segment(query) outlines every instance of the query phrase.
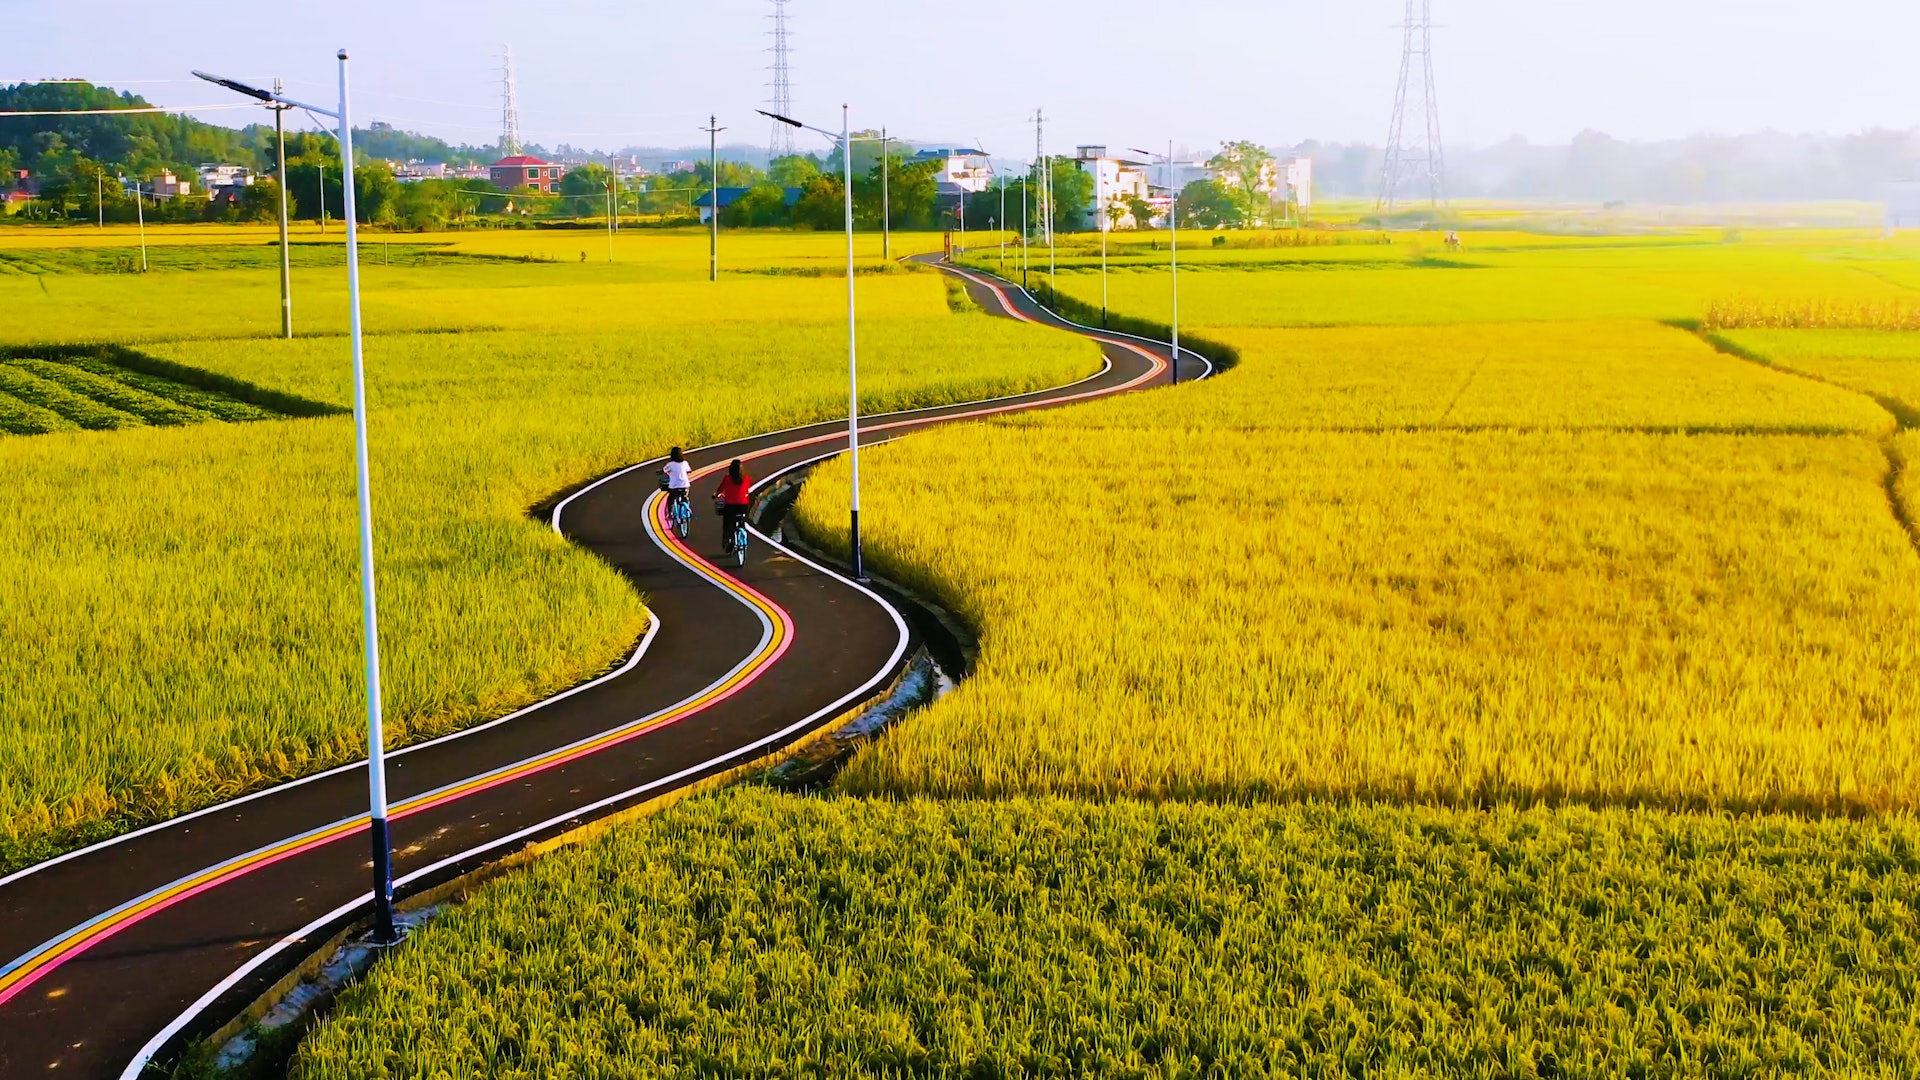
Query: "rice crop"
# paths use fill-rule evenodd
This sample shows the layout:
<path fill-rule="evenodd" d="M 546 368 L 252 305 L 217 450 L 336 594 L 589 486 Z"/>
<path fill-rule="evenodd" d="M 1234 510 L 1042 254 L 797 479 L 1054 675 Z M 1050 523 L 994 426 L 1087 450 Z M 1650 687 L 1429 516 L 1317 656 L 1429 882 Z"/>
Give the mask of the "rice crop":
<path fill-rule="evenodd" d="M 1798 303 L 1812 297 L 1859 305 L 1911 305 L 1912 287 L 1891 274 L 1862 272 L 1862 261 L 1832 258 L 1832 252 L 1816 246 L 1748 244 L 1643 244 L 1449 252 L 1429 238 L 1421 246 L 1395 244 L 1406 252 L 1397 266 L 1312 263 L 1293 273 L 1244 273 L 1242 266 L 1269 264 L 1274 253 L 1223 251 L 1202 262 L 1182 253 L 1181 314 L 1183 324 L 1196 327 L 1409 325 L 1418 324 L 1639 319 L 1677 322 L 1701 320 L 1713 303 L 1734 294 L 1770 303 Z M 1156 259 L 1134 261 L 1106 275 L 1111 309 L 1165 324 L 1171 312 L 1170 282 L 1163 251 Z M 1098 308 L 1103 285 L 1096 265 L 1063 266 L 1056 282 L 1062 293 Z M 1045 282 L 1045 260 L 1035 260 L 1031 279 Z M 1363 256 L 1380 248 L 1330 249 Z M 972 263 L 990 269 L 998 264 L 975 257 Z"/>
<path fill-rule="evenodd" d="M 1139 396 L 1098 403 L 1073 412 L 1073 427 L 1180 427 L 1209 430 L 1310 427 L 1327 430 L 1458 429 L 1612 429 L 1744 433 L 1886 433 L 1896 419 L 1868 398 L 1844 388 L 1824 385 L 1717 350 L 1691 333 L 1649 321 L 1614 321 L 1335 328 L 1206 327 L 1203 335 L 1236 351 L 1245 361 L 1229 377 L 1191 387 L 1178 396 Z M 1009 422 L 1050 425 L 1056 418 L 1035 416 Z"/>
<path fill-rule="evenodd" d="M 1896 1077 L 1920 1071 L 1915 969 L 1920 834 L 1910 819 L 1870 823 L 1570 809 L 1478 812 L 1366 805 L 1232 807 L 1124 802 L 802 799 L 746 790 L 695 801 L 549 856 L 448 910 L 354 986 L 302 1046 L 291 1074 L 303 1080 L 340 1078 L 812 1076 L 1177 1077 Z"/>
<path fill-rule="evenodd" d="M 1920 426 L 1920 333 L 1877 330 L 1751 330 L 1722 332 L 1714 336 L 1727 347 L 1783 370 L 1796 372 L 1869 395 L 1900 418 L 1904 427 Z"/>
<path fill-rule="evenodd" d="M 338 415 L 260 424 L 211 424 L 0 438 L 0 468 L 16 501 L 52 512 L 8 515 L 0 530 L 0 796 L 0 868 L 360 754 L 351 420 Z M 569 546 L 527 516 L 527 508 L 581 480 L 678 444 L 693 445 L 829 417 L 844 409 L 844 287 L 803 278 L 729 281 L 706 295 L 707 320 L 687 316 L 679 284 L 631 285 L 607 311 L 596 329 L 374 335 L 366 344 L 390 741 L 397 746 L 503 712 L 599 671 L 631 646 L 646 622 L 642 596 L 598 560 Z M 863 322 L 863 407 L 877 411 L 1007 393 L 1073 380 L 1098 367 L 1097 349 L 1075 338 L 947 312 L 939 280 L 918 274 L 860 285 L 871 317 Z M 175 342 L 146 347 L 156 371 L 170 363 L 320 403 L 350 401 L 344 339 Z M 529 300 L 475 289 L 464 268 L 410 299 L 424 308 L 451 301 L 470 319 Z M 46 383 L 46 366 L 6 362 L 0 376 Z"/>
<path fill-rule="evenodd" d="M 1920 303 L 1902 299 L 1871 301 L 1826 299 L 1790 301 L 1717 301 L 1708 307 L 1703 324 L 1709 330 L 1759 329 L 1869 329 L 1903 331 L 1920 330 Z"/>
<path fill-rule="evenodd" d="M 1871 813 L 1912 808 L 1920 797 L 1920 699 L 1902 688 L 1920 662 L 1920 562 L 1914 550 L 1896 415 L 1843 379 L 1816 379 L 1643 319 L 1316 328 L 1273 327 L 1256 304 L 1231 324 L 1198 328 L 1240 355 L 1233 371 L 1202 385 L 924 435 L 876 450 L 867 463 L 867 555 L 874 566 L 944 600 L 981 633 L 979 669 L 954 693 L 859 754 L 838 781 L 846 792 L 1002 796 L 1029 793 L 1172 798 L 1388 798 L 1471 805 L 1511 800 Z M 797 522 L 823 544 L 845 544 L 837 464 L 797 504 Z M 1294 288 L 1276 274 L 1196 274 L 1193 293 L 1220 303 Z M 1690 275 L 1697 252 L 1629 249 L 1544 255 L 1589 261 L 1587 292 L 1632 260 L 1673 259 Z M 985 469 L 998 479 L 992 501 L 953 499 L 951 477 Z M 1396 273 L 1416 302 L 1421 271 Z"/>
<path fill-rule="evenodd" d="M 1232 799 L 1323 796 L 1410 799 L 1458 804 L 1537 800 L 1854 812 L 1912 808 L 1920 794 L 1920 562 L 1887 505 L 1885 459 L 1872 439 L 1586 432 L 1331 432 L 1090 425 L 1067 413 L 920 435 L 876 450 L 864 463 L 867 562 L 940 598 L 981 633 L 979 666 L 958 689 L 855 757 L 838 782 L 847 792 L 980 796 L 1026 793 Z M 844 543 L 836 465 L 801 497 L 798 523 L 826 545 Z M 952 500 L 949 476 L 1000 462 L 992 500 Z"/>
<path fill-rule="evenodd" d="M 865 455 L 863 514 L 868 565 L 945 604 L 980 634 L 976 669 L 952 692 L 857 752 L 826 797 L 734 791 L 617 828 L 477 891 L 354 988 L 299 1052 L 296 1076 L 961 1075 L 984 1076 L 1903 1076 L 1920 1068 L 1911 902 L 1920 770 L 1920 563 L 1910 522 L 1917 434 L 1902 430 L 1908 341 L 1895 335 L 1685 331 L 1717 295 L 1852 296 L 1876 303 L 1899 273 L 1862 273 L 1832 241 L 1533 243 L 1478 236 L 1442 258 L 1405 236 L 1402 265 L 1236 273 L 1230 255 L 1278 265 L 1271 251 L 1231 252 L 1182 282 L 1186 325 L 1238 353 L 1238 367 L 1205 384 L 919 434 Z M 828 549 L 845 545 L 844 464 L 828 462 L 801 493 L 795 524 Z M 1112 274 L 1115 311 L 1165 321 L 1165 273 L 1142 268 Z M 1098 305 L 1098 275 L 1062 272 L 1060 290 Z"/>

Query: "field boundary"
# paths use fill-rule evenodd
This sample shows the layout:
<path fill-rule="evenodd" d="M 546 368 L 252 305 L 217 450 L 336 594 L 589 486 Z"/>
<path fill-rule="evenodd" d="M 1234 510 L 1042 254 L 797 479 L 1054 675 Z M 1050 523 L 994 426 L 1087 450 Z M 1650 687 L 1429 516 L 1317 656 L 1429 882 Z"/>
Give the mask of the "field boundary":
<path fill-rule="evenodd" d="M 1909 464 L 1899 444 L 1901 435 L 1920 427 L 1920 410 L 1894 398 L 1850 386 L 1822 376 L 1777 363 L 1736 343 L 1720 331 L 1708 330 L 1697 320 L 1680 320 L 1668 324 L 1691 333 L 1720 353 L 1788 376 L 1831 387 L 1873 401 L 1894 419 L 1894 429 L 1877 438 L 1876 443 L 1886 462 L 1882 485 L 1890 512 L 1916 553 L 1920 555 L 1920 523 L 1900 495 L 1899 486 Z"/>
<path fill-rule="evenodd" d="M 350 408 L 264 387 L 215 372 L 170 361 L 121 345 L 103 344 L 50 343 L 21 345 L 0 345 L 0 360 L 19 359 L 37 359 L 68 363 L 75 359 L 96 359 L 129 370 L 227 396 L 289 418 L 307 418 L 350 414 Z"/>

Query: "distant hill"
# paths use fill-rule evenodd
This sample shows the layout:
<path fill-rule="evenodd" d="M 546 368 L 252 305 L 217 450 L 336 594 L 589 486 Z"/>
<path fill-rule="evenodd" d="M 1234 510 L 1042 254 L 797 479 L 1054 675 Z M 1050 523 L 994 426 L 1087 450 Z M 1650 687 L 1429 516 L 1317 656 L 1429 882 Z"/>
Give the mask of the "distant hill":
<path fill-rule="evenodd" d="M 266 171 L 273 161 L 273 130 L 270 124 L 257 123 L 236 129 L 180 115 L 151 113 L 125 116 L 0 116 L 0 169 L 29 169 L 37 176 L 52 179 L 90 172 L 89 163 L 103 165 L 108 172 L 148 176 L 166 168 L 183 173 L 206 161 L 239 164 Z M 0 85 L 0 111 L 114 109 L 150 106 L 143 97 L 102 86 L 65 82 Z M 355 131 L 356 158 L 461 162 L 494 160 L 496 147 L 453 146 L 441 140 L 380 124 Z"/>

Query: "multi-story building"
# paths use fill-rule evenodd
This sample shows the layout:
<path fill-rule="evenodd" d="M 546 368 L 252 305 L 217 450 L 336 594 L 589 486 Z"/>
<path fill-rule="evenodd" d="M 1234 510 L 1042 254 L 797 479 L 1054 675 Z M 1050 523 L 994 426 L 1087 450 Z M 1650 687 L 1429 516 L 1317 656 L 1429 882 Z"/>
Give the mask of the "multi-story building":
<path fill-rule="evenodd" d="M 254 175 L 251 169 L 245 166 L 213 163 L 203 163 L 197 167 L 197 179 L 202 188 L 209 191 L 216 188 L 250 186 L 254 181 Z"/>
<path fill-rule="evenodd" d="M 978 193 L 987 190 L 992 184 L 994 172 L 990 159 L 985 151 L 973 148 L 955 147 L 927 147 L 917 152 L 911 160 L 916 163 L 931 161 L 938 163 L 935 177 L 937 189 L 944 194 L 954 195 Z"/>
<path fill-rule="evenodd" d="M 1075 159 L 1080 168 L 1093 179 L 1094 187 L 1084 226 L 1091 229 L 1104 230 L 1115 228 L 1128 229 L 1143 227 L 1149 223 L 1136 221 L 1132 209 L 1134 200 L 1148 200 L 1151 196 L 1147 164 L 1110 156 L 1105 146 L 1091 144 L 1077 146 Z"/>
<path fill-rule="evenodd" d="M 496 187 L 509 191 L 525 187 L 551 193 L 557 189 L 559 182 L 567 171 L 567 167 L 530 155 L 521 154 L 500 159 L 489 166 L 489 178 Z"/>

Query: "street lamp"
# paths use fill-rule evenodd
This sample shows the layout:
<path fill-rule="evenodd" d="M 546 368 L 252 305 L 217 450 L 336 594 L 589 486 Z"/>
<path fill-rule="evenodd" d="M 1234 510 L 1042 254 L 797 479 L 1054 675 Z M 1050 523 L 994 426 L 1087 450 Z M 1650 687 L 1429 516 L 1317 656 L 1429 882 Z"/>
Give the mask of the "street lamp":
<path fill-rule="evenodd" d="M 1170 139 L 1166 155 L 1161 159 L 1167 170 L 1167 187 L 1169 195 L 1168 221 L 1170 234 L 1171 305 L 1171 383 L 1177 386 L 1179 382 L 1178 288 L 1177 283 L 1177 208 L 1178 192 L 1175 186 L 1173 144 Z M 1132 152 L 1144 155 L 1151 161 L 1156 155 L 1152 151 L 1130 148 Z"/>
<path fill-rule="evenodd" d="M 855 580 L 864 582 L 860 527 L 859 442 L 858 436 L 859 406 L 857 383 L 857 340 L 855 322 L 854 228 L 852 194 L 852 157 L 849 107 L 843 104 L 843 129 L 837 134 L 788 117 L 761 110 L 755 111 L 773 120 L 820 134 L 837 143 L 843 155 L 844 212 L 847 244 L 847 286 L 849 405 L 848 433 L 851 473 L 850 542 L 851 550 L 851 566 Z"/>
<path fill-rule="evenodd" d="M 337 111 L 304 104 L 245 84 L 195 71 L 196 76 L 267 103 L 277 103 L 336 120 L 344 172 L 344 200 L 354 409 L 365 673 L 369 755 L 368 767 L 375 910 L 374 942 L 384 945 L 397 942 L 393 914 L 393 884 L 386 786 L 375 585 L 361 310 L 354 181 L 354 157 L 348 103 L 348 52 L 338 50 L 339 102 Z"/>

